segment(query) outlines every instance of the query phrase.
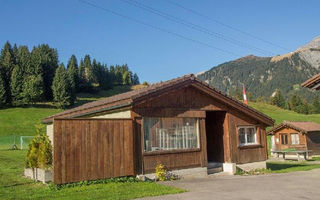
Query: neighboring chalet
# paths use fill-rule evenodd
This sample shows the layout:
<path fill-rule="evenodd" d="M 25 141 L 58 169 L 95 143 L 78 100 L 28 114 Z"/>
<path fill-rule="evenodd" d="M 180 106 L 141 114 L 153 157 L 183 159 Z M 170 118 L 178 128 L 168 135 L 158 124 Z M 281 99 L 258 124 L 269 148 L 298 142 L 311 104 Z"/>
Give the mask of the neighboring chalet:
<path fill-rule="evenodd" d="M 47 133 L 53 141 L 54 157 L 53 180 L 55 184 L 112 177 L 154 173 L 157 164 L 162 163 L 170 169 L 185 175 L 196 174 L 207 174 L 210 168 L 220 168 L 227 172 L 235 173 L 236 165 L 244 165 L 254 168 L 266 168 L 267 150 L 266 127 L 273 126 L 274 120 L 252 108 L 224 94 L 201 81 L 191 74 L 168 81 L 151 85 L 147 87 L 106 98 L 77 107 L 46 118 L 42 122 L 48 124 Z"/>
<path fill-rule="evenodd" d="M 303 87 L 316 90 L 320 90 L 320 73 L 316 75 L 307 80 L 303 83 L 300 85 Z"/>
<path fill-rule="evenodd" d="M 279 151 L 290 149 L 294 149 L 304 151 L 311 151 L 311 155 L 320 155 L 320 124 L 313 122 L 291 122 L 285 121 L 267 132 L 269 133 L 267 134 L 272 135 L 272 150 Z"/>

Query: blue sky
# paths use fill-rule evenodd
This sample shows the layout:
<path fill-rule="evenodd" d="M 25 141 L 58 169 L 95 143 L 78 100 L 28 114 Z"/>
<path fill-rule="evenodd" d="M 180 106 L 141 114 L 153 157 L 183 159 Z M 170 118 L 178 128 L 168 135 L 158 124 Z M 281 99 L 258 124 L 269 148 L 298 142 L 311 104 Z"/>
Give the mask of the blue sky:
<path fill-rule="evenodd" d="M 207 70 L 221 63 L 251 54 L 262 56 L 274 55 L 281 54 L 294 50 L 320 34 L 320 11 L 320 1 L 270 1 L 218 1 L 164 0 L 160 1 L 152 0 L 134 0 L 143 4 L 189 22 L 206 30 L 209 34 L 195 30 L 153 14 L 118 0 L 108 0 L 104 1 L 92 0 L 87 1 L 99 6 L 183 36 L 203 43 L 207 46 L 181 38 L 129 20 L 80 2 L 76 0 L 61 1 L 37 0 L 0 0 L 0 17 L 1 21 L 0 38 L 1 47 L 8 40 L 12 43 L 28 45 L 30 49 L 35 45 L 42 43 L 47 43 L 58 50 L 60 62 L 66 62 L 73 53 L 79 59 L 87 54 L 106 64 L 122 64 L 127 63 L 132 70 L 138 73 L 142 81 L 154 82 L 171 79 L 189 73 L 195 73 Z M 273 46 L 242 34 L 212 21 L 193 14 L 175 6 L 171 2 L 175 2 L 225 24 L 241 30 L 285 48 L 284 49 Z M 214 48 L 222 49 L 233 53 L 231 54 L 220 51 Z M 217 33 L 219 37 L 213 36 Z"/>

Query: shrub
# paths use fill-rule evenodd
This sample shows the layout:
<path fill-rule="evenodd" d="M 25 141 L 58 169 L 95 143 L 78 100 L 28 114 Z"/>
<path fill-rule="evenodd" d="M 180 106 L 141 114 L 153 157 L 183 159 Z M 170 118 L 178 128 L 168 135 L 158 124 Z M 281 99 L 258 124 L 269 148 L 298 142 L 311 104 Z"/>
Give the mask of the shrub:
<path fill-rule="evenodd" d="M 159 181 L 164 181 L 166 180 L 166 176 L 165 176 L 167 172 L 167 168 L 163 165 L 161 163 L 157 165 L 155 169 L 156 172 L 156 176 Z"/>
<path fill-rule="evenodd" d="M 168 171 L 167 167 L 160 163 L 160 164 L 157 165 L 155 169 L 156 173 L 156 178 L 160 181 L 175 180 L 179 179 L 179 176 L 169 171 Z"/>
<path fill-rule="evenodd" d="M 52 165 L 52 146 L 48 137 L 42 130 L 42 129 L 41 125 L 37 125 L 37 134 L 34 139 L 30 142 L 27 153 L 25 165 L 26 168 L 38 168 L 47 169 L 51 167 Z"/>

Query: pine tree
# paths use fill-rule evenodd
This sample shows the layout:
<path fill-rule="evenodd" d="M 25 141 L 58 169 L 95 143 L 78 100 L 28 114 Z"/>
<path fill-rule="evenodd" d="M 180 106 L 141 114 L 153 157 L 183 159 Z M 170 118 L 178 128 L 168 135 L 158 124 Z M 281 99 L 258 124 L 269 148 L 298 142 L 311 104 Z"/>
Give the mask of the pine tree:
<path fill-rule="evenodd" d="M 30 61 L 31 63 L 30 57 L 30 53 L 27 46 L 20 46 L 17 53 L 16 59 L 17 65 L 14 67 L 11 78 L 11 84 L 10 84 L 12 99 L 12 104 L 16 106 L 21 105 L 23 102 L 23 86 L 26 74 L 26 68 L 27 70 L 30 66 Z"/>
<path fill-rule="evenodd" d="M 319 114 L 320 112 L 320 101 L 318 96 L 315 96 L 312 103 L 312 113 Z"/>
<path fill-rule="evenodd" d="M 51 87 L 55 71 L 58 66 L 58 57 L 57 50 L 49 47 L 49 45 L 45 44 L 43 44 L 36 47 L 34 47 L 31 53 L 31 68 L 30 73 L 36 76 L 41 75 L 41 76 L 43 80 L 43 95 L 46 100 L 52 100 L 52 91 Z"/>
<path fill-rule="evenodd" d="M 53 92 L 53 99 L 57 107 L 61 108 L 65 108 L 65 107 L 73 104 L 72 91 L 67 72 L 63 64 L 62 64 L 57 68 L 53 82 L 52 88 Z"/>
<path fill-rule="evenodd" d="M 93 72 L 92 68 L 91 59 L 89 55 L 85 55 L 83 63 L 85 71 L 85 78 L 88 84 L 90 85 L 94 82 L 93 78 L 94 80 Z"/>
<path fill-rule="evenodd" d="M 10 82 L 12 71 L 15 65 L 15 59 L 11 46 L 11 44 L 7 41 L 4 46 L 1 52 L 0 59 L 1 70 L 2 76 L 4 82 L 4 86 L 6 91 L 5 96 L 7 105 L 11 103 L 11 101 Z"/>
<path fill-rule="evenodd" d="M 131 85 L 132 81 L 131 83 L 132 78 L 131 80 L 131 75 L 129 71 L 125 71 L 122 76 L 122 84 L 125 85 Z"/>
<path fill-rule="evenodd" d="M 2 73 L 0 73 L 0 107 L 4 107 L 6 105 L 7 101 L 7 92 L 5 86 L 5 81 L 3 77 Z M 1 70 L 1 65 L 0 68 Z"/>
<path fill-rule="evenodd" d="M 308 114 L 309 112 L 309 107 L 306 101 L 303 101 L 301 98 L 298 94 L 295 93 L 291 95 L 289 99 L 289 106 L 290 110 L 292 110 L 298 113 Z"/>
<path fill-rule="evenodd" d="M 139 78 L 137 74 L 135 72 L 133 76 L 133 81 L 132 81 L 134 85 L 136 85 L 140 84 Z"/>
<path fill-rule="evenodd" d="M 73 102 L 76 98 L 76 93 L 78 90 L 79 80 L 79 76 L 77 60 L 75 55 L 72 55 L 68 62 L 67 69 L 68 77 L 70 82 L 71 90 L 72 91 L 71 96 L 73 100 Z"/>
<path fill-rule="evenodd" d="M 286 102 L 280 90 L 276 90 L 276 91 L 275 95 L 271 98 L 271 104 L 274 105 L 275 105 L 281 108 L 285 108 L 286 106 Z"/>
<path fill-rule="evenodd" d="M 25 104 L 33 103 L 31 104 L 33 104 L 39 101 L 40 101 L 41 98 L 43 94 L 43 88 L 42 90 L 43 84 L 43 80 L 41 76 L 42 75 L 30 75 L 26 77 L 26 81 L 24 81 L 23 90 L 23 100 Z"/>

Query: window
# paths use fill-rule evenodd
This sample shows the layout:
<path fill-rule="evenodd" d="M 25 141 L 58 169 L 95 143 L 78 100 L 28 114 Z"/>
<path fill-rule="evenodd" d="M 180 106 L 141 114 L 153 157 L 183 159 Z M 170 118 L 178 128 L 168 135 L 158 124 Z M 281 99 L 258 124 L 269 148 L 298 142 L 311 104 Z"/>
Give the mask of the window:
<path fill-rule="evenodd" d="M 288 143 L 288 135 L 286 134 L 282 134 L 280 135 L 281 137 L 281 144 L 283 145 L 287 145 Z"/>
<path fill-rule="evenodd" d="M 239 127 L 238 129 L 240 145 L 241 146 L 255 144 L 257 144 L 256 132 L 256 128 L 253 126 L 245 126 L 247 127 L 242 126 L 244 127 Z"/>
<path fill-rule="evenodd" d="M 291 134 L 291 144 L 294 145 L 298 145 L 299 143 L 299 135 L 297 134 Z"/>
<path fill-rule="evenodd" d="M 145 152 L 166 150 L 183 149 L 188 149 L 199 148 L 199 127 L 197 118 L 143 118 L 144 142 L 144 148 Z"/>

